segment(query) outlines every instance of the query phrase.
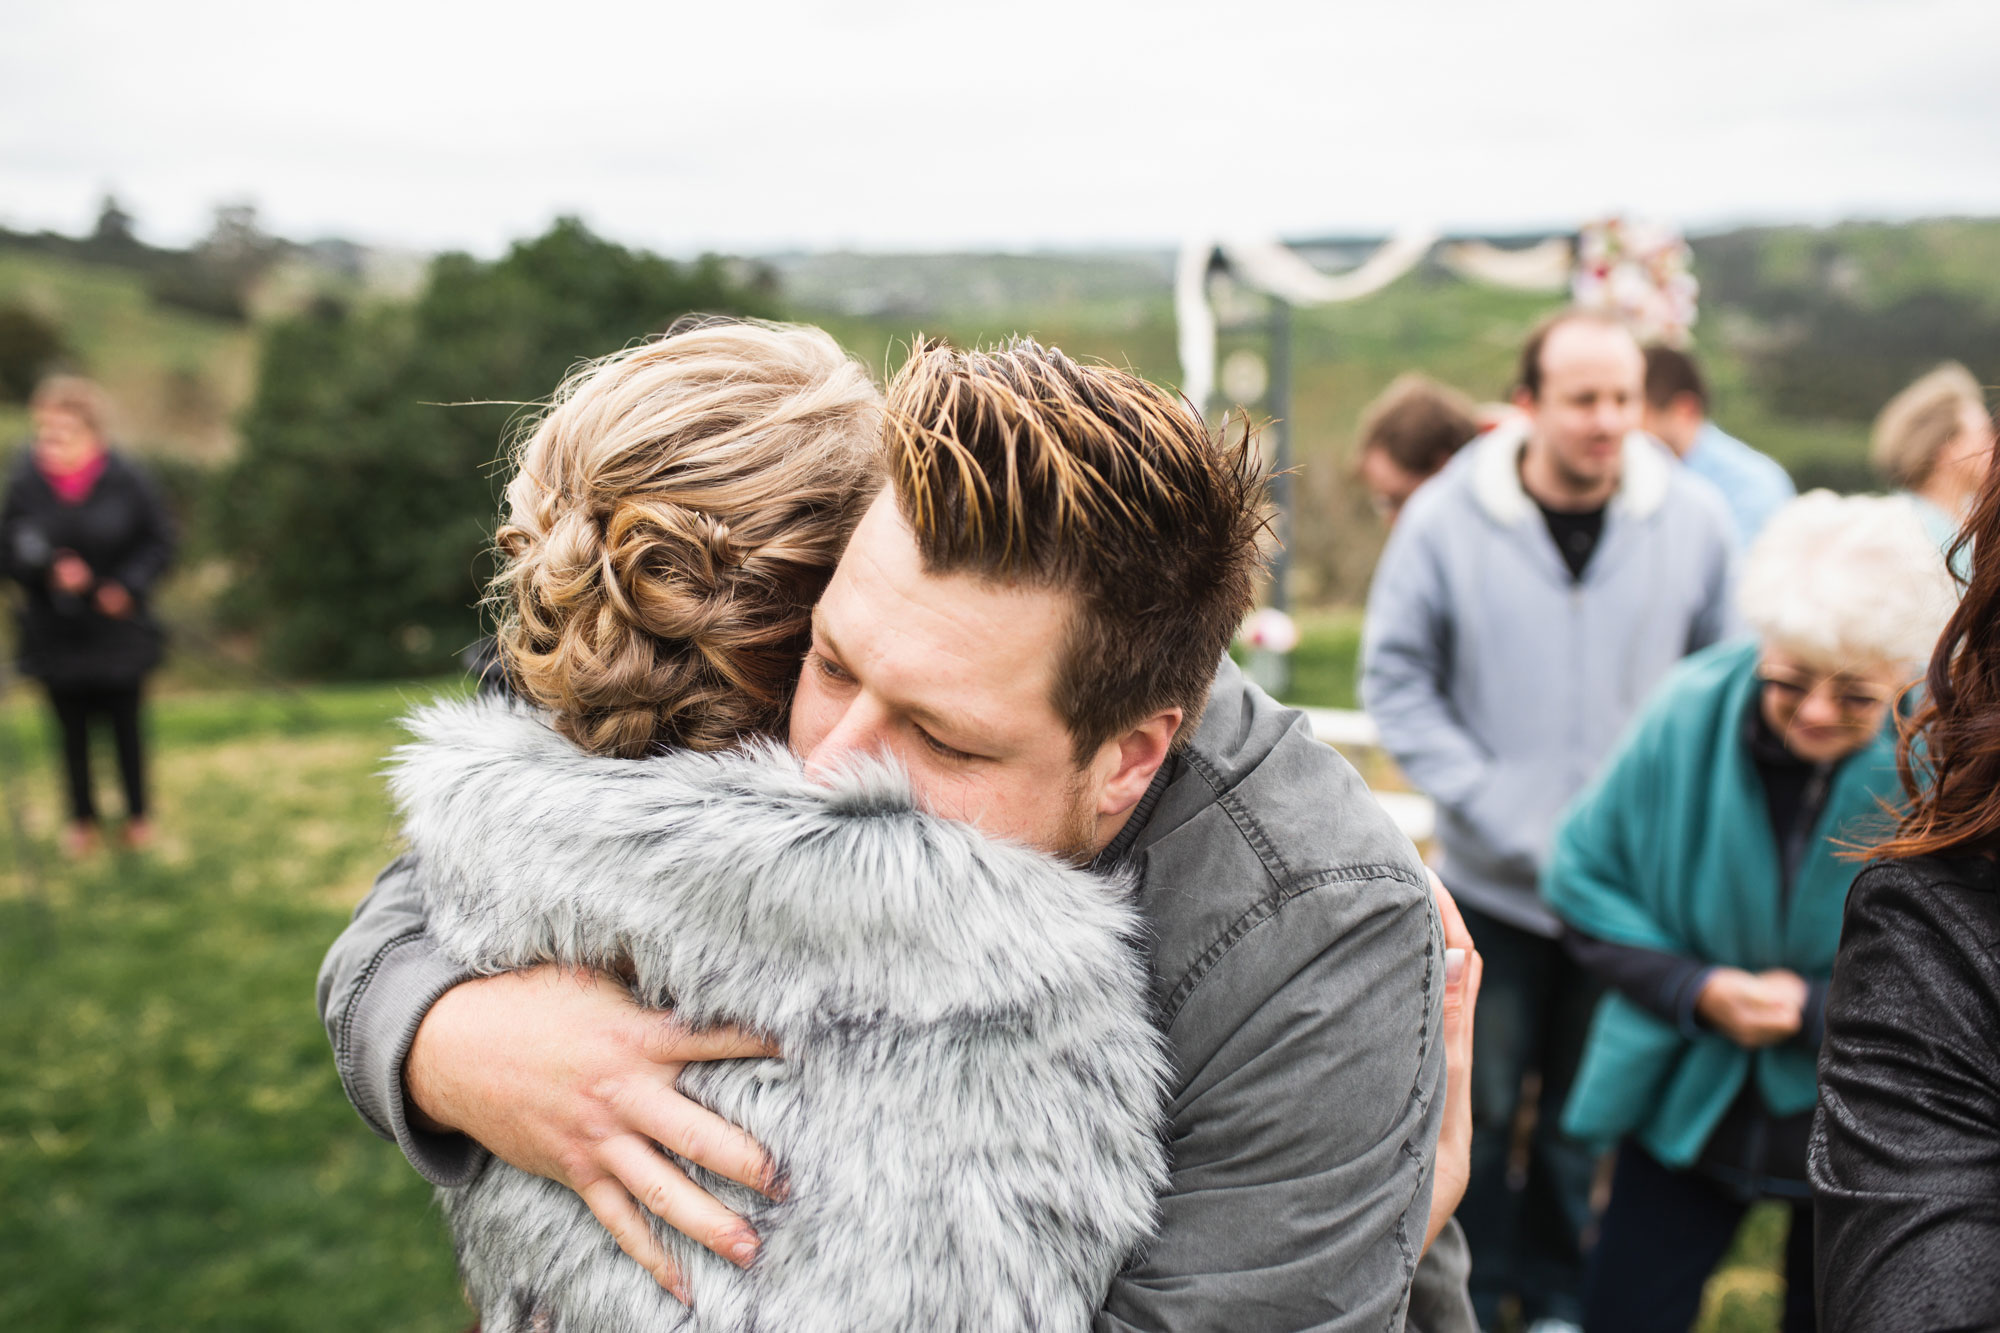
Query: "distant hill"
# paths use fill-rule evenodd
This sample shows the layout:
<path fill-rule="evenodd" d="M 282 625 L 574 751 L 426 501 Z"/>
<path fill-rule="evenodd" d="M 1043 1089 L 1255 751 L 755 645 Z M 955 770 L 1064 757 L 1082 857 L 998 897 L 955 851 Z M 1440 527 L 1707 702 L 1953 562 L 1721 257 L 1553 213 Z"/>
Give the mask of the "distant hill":
<path fill-rule="evenodd" d="M 860 318 L 988 317 L 1014 312 L 1040 312 L 1058 308 L 1116 306 L 1130 310 L 1155 303 L 1171 286 L 1176 256 L 1164 250 L 1011 254 L 876 254 L 841 252 L 769 255 L 762 259 L 778 276 L 787 299 L 798 307 Z"/>
<path fill-rule="evenodd" d="M 423 254 L 366 247 L 336 239 L 299 243 L 265 234 L 252 207 L 219 207 L 211 233 L 187 250 L 150 246 L 134 236 L 131 217 L 107 198 L 93 233 L 82 237 L 0 230 L 0 311 L 52 328 L 62 346 L 51 367 L 83 371 L 103 381 L 118 405 L 121 437 L 141 452 L 201 463 L 211 463 L 233 451 L 235 414 L 251 393 L 258 324 L 303 310 L 317 300 L 403 299 L 419 289 L 430 261 Z M 0 401 L 0 436 L 11 438 L 26 428 L 19 402 Z"/>

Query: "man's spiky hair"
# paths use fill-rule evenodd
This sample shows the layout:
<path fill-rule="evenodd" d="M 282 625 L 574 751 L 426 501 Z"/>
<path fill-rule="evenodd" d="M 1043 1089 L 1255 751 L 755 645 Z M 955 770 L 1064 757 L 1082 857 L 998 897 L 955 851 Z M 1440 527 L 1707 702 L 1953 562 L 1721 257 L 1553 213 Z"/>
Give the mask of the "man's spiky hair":
<path fill-rule="evenodd" d="M 1075 597 L 1052 702 L 1071 730 L 1079 763 L 1130 727 L 1170 707 L 1184 711 L 1181 739 L 1191 735 L 1226 647 L 1252 602 L 1267 522 L 1265 477 L 1248 431 L 1232 442 L 1210 430 L 1187 403 L 1126 370 L 1082 364 L 1026 338 L 994 349 L 965 351 L 934 343 L 920 345 L 888 388 L 887 466 L 901 514 L 914 533 L 926 570 L 1064 590 Z"/>

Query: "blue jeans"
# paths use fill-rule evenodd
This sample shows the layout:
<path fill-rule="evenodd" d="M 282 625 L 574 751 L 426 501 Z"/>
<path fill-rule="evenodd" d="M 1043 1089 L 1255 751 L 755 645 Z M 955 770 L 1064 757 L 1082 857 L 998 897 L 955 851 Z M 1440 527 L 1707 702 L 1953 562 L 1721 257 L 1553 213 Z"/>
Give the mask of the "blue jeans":
<path fill-rule="evenodd" d="M 1518 1298 L 1524 1322 L 1545 1317 L 1581 1322 L 1584 1260 L 1580 1241 L 1591 1220 L 1589 1201 L 1598 1154 L 1560 1132 L 1561 1115 L 1601 989 L 1571 961 L 1558 942 L 1515 928 L 1467 906 L 1461 909 L 1486 967 L 1476 1013 L 1472 1086 L 1473 1133 L 1469 1185 L 1458 1214 L 1471 1252 L 1470 1291 L 1481 1324 L 1492 1327 L 1506 1295 Z M 1510 1179 L 1510 1157 L 1527 1074 L 1540 1073 L 1540 1088 L 1524 1176 Z"/>

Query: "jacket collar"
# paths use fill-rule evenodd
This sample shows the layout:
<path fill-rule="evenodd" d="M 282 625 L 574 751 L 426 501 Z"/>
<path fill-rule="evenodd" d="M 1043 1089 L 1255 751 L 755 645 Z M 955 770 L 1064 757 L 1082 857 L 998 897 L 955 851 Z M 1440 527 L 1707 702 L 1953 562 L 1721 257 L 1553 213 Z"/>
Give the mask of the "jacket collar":
<path fill-rule="evenodd" d="M 1536 514 L 1536 505 L 1520 482 L 1519 460 L 1528 440 L 1527 422 L 1513 418 L 1472 442 L 1467 448 L 1472 451 L 1472 490 L 1480 505 L 1496 522 L 1509 527 Z M 1611 502 L 1614 510 L 1634 518 L 1646 518 L 1666 501 L 1674 464 L 1665 448 L 1636 430 L 1623 441 L 1620 485 Z"/>

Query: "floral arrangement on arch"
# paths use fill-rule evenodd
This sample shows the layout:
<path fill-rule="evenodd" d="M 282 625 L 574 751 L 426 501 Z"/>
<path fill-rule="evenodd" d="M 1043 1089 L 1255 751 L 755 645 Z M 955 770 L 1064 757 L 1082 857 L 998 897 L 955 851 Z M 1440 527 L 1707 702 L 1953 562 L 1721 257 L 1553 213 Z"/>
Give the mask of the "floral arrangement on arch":
<path fill-rule="evenodd" d="M 1572 297 L 1577 306 L 1615 315 L 1629 325 L 1642 342 L 1659 342 L 1678 347 L 1686 346 L 1697 315 L 1698 282 L 1691 270 L 1692 253 L 1677 228 L 1615 216 L 1586 224 L 1580 231 L 1572 280 Z"/>

